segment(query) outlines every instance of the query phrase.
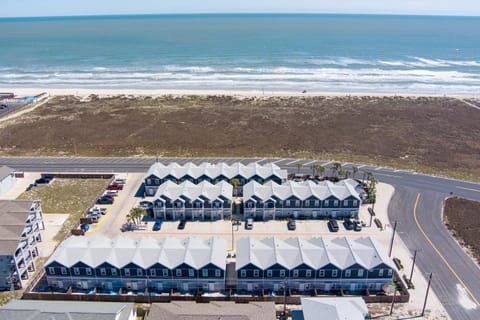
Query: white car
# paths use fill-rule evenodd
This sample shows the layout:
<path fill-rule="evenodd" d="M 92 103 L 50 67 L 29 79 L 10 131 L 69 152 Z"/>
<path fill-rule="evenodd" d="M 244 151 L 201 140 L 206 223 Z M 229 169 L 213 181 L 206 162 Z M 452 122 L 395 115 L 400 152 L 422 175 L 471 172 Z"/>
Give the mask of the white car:
<path fill-rule="evenodd" d="M 113 197 L 118 196 L 118 192 L 119 194 L 118 190 L 108 190 L 103 194 L 113 196 L 115 196 Z"/>

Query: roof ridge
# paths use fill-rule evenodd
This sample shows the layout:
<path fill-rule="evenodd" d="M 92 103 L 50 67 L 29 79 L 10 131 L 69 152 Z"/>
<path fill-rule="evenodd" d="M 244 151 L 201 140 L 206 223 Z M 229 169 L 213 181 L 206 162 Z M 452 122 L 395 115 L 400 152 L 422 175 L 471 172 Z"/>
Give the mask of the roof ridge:
<path fill-rule="evenodd" d="M 356 243 L 356 242 L 357 241 L 353 240 L 353 244 L 348 237 L 344 237 L 348 245 L 349 250 L 353 257 L 354 257 L 354 261 L 364 267 L 366 268 L 368 267 L 364 265 L 366 264 L 360 259 L 359 258 L 357 253 L 353 250 L 352 245 Z"/>

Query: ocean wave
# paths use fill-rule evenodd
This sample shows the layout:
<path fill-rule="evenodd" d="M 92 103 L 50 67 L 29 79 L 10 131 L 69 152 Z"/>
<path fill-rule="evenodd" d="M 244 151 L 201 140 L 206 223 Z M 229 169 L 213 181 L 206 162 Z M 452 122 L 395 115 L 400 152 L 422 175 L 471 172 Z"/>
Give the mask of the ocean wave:
<path fill-rule="evenodd" d="M 251 89 L 262 87 L 288 91 L 288 87 L 293 88 L 302 88 L 322 90 L 326 88 L 335 87 L 343 91 L 356 90 L 366 91 L 385 90 L 389 88 L 388 92 L 403 92 L 426 93 L 442 91 L 450 93 L 463 93 L 476 94 L 480 89 L 480 73 L 466 70 L 417 68 L 407 69 L 393 61 L 387 69 L 373 66 L 360 68 L 330 67 L 317 67 L 313 68 L 284 66 L 246 67 L 211 66 L 213 67 L 171 65 L 142 70 L 138 70 L 126 67 L 116 68 L 109 67 L 100 72 L 93 72 L 91 67 L 89 71 L 79 70 L 37 70 L 33 72 L 14 72 L 10 70 L 5 73 L 0 73 L 0 86 L 30 86 L 91 87 L 139 88 L 162 87 L 173 89 L 177 86 L 185 89 L 202 87 L 226 89 L 234 89 L 238 88 Z M 433 63 L 427 60 L 420 62 L 418 63 Z"/>

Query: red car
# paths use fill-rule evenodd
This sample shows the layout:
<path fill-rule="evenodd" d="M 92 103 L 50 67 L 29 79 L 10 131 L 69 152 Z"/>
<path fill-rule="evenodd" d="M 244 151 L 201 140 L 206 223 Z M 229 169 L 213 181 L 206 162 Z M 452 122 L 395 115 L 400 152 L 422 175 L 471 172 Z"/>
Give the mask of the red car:
<path fill-rule="evenodd" d="M 107 188 L 107 190 L 123 190 L 123 185 L 121 184 L 114 183 L 110 184 Z"/>

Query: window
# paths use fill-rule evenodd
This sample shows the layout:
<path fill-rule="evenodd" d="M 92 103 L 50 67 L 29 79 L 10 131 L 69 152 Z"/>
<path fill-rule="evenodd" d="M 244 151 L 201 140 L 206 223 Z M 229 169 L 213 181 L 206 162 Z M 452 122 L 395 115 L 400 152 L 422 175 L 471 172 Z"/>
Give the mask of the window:
<path fill-rule="evenodd" d="M 100 268 L 100 272 L 101 276 L 105 276 L 106 274 L 106 269 L 104 268 Z"/>
<path fill-rule="evenodd" d="M 168 277 L 168 269 L 162 269 L 162 276 L 164 277 Z"/>
<path fill-rule="evenodd" d="M 354 200 L 353 202 L 353 206 L 356 207 L 358 206 L 358 200 Z"/>
<path fill-rule="evenodd" d="M 379 269 L 379 272 L 378 274 L 381 278 L 383 276 L 384 270 L 383 269 Z"/>
<path fill-rule="evenodd" d="M 295 203 L 295 207 L 300 207 L 300 200 L 296 200 Z"/>
<path fill-rule="evenodd" d="M 392 276 L 393 271 L 391 270 L 393 269 L 389 269 L 388 272 L 388 276 Z"/>
<path fill-rule="evenodd" d="M 151 276 L 155 277 L 156 275 L 156 270 L 154 269 L 150 269 L 150 276 Z"/>
<path fill-rule="evenodd" d="M 129 277 L 130 275 L 130 269 L 127 268 L 124 270 L 125 276 Z"/>
<path fill-rule="evenodd" d="M 53 267 L 49 267 L 48 270 L 49 270 L 49 274 L 53 274 L 51 275 L 55 274 L 55 268 Z"/>
<path fill-rule="evenodd" d="M 259 270 L 254 270 L 253 275 L 255 277 L 259 277 Z"/>
<path fill-rule="evenodd" d="M 139 268 L 137 268 L 137 276 L 142 276 L 143 274 L 143 270 Z"/>
<path fill-rule="evenodd" d="M 160 185 L 160 180 L 159 179 L 155 179 L 155 183 L 156 185 Z"/>
<path fill-rule="evenodd" d="M 215 203 L 214 201 L 214 208 L 220 208 L 220 202 L 216 201 Z"/>
<path fill-rule="evenodd" d="M 92 269 L 90 268 L 86 268 L 85 271 L 86 271 L 86 275 L 91 276 L 92 274 Z"/>
<path fill-rule="evenodd" d="M 202 272 L 202 277 L 208 277 L 208 270 L 207 269 L 203 269 Z"/>
<path fill-rule="evenodd" d="M 189 269 L 188 272 L 189 277 L 194 277 L 194 270 L 193 269 Z"/>
<path fill-rule="evenodd" d="M 286 274 L 285 270 L 280 270 L 279 275 L 281 277 L 285 277 Z"/>
<path fill-rule="evenodd" d="M 288 207 L 290 207 L 290 201 L 286 200 L 285 202 L 285 206 Z"/>
<path fill-rule="evenodd" d="M 62 275 L 66 275 L 67 273 L 67 272 L 66 268 L 62 267 L 61 269 L 61 273 Z"/>
<path fill-rule="evenodd" d="M 221 271 L 217 269 L 216 271 L 215 269 L 215 277 L 221 277 Z"/>
<path fill-rule="evenodd" d="M 304 207 L 309 207 L 310 205 L 310 201 L 306 200 L 304 205 L 306 206 Z"/>
<path fill-rule="evenodd" d="M 312 275 L 312 270 L 306 270 L 306 277 L 310 278 Z"/>
<path fill-rule="evenodd" d="M 75 266 L 74 271 L 74 275 L 80 275 L 80 271 L 78 267 L 77 269 Z"/>
<path fill-rule="evenodd" d="M 182 272 L 181 269 L 176 269 L 176 275 L 177 277 L 181 277 L 182 276 Z"/>
<path fill-rule="evenodd" d="M 197 201 L 195 202 L 194 203 L 194 208 L 201 208 L 201 203 Z"/>
<path fill-rule="evenodd" d="M 329 205 L 329 200 L 324 200 L 324 206 L 328 207 Z"/>
<path fill-rule="evenodd" d="M 338 270 L 332 270 L 332 277 L 337 277 L 338 275 Z"/>
<path fill-rule="evenodd" d="M 267 277 L 272 277 L 273 272 L 271 271 L 273 270 L 267 270 Z"/>
<path fill-rule="evenodd" d="M 241 270 L 241 277 L 244 278 L 246 277 L 246 270 Z"/>
<path fill-rule="evenodd" d="M 343 203 L 344 207 L 348 207 L 348 200 L 344 200 Z"/>
<path fill-rule="evenodd" d="M 334 206 L 337 207 L 339 202 L 337 201 L 339 200 L 334 200 Z"/>
<path fill-rule="evenodd" d="M 253 208 L 253 206 L 252 202 L 248 201 L 250 202 L 247 202 L 247 208 Z"/>
<path fill-rule="evenodd" d="M 325 270 L 320 270 L 319 273 L 319 277 L 325 277 Z"/>
<path fill-rule="evenodd" d="M 350 277 L 351 275 L 351 270 L 345 270 L 345 277 Z"/>
<path fill-rule="evenodd" d="M 364 270 L 363 269 L 359 269 L 357 274 L 359 278 L 360 277 L 363 277 L 364 273 Z"/>
<path fill-rule="evenodd" d="M 111 275 L 113 276 L 117 276 L 117 269 L 113 268 L 111 268 Z"/>
<path fill-rule="evenodd" d="M 293 269 L 293 277 L 299 277 L 299 270 L 295 269 L 294 271 Z"/>
<path fill-rule="evenodd" d="M 319 201 L 317 200 L 314 201 L 314 206 L 317 207 L 319 207 Z"/>

